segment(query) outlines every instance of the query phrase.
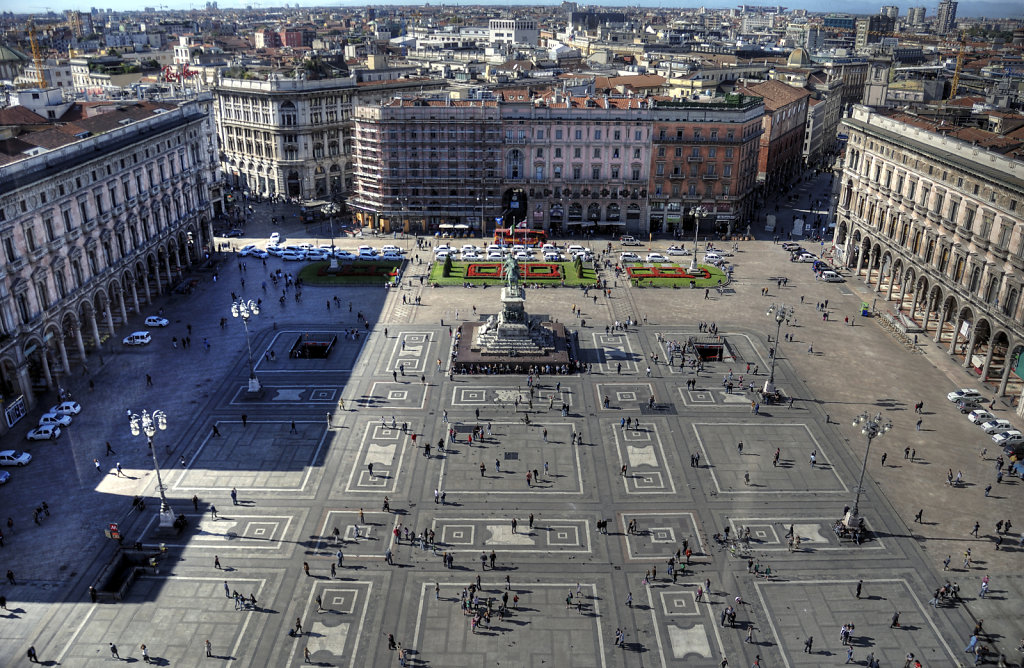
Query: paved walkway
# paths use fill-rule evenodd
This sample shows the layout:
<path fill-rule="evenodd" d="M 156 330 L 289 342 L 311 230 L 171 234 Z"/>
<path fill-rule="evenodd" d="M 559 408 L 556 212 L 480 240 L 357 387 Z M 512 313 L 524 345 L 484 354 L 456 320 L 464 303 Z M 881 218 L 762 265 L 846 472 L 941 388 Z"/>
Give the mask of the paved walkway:
<path fill-rule="evenodd" d="M 252 328 L 257 373 L 268 390 L 259 401 L 245 400 L 246 344 L 241 324 L 229 317 L 231 291 L 262 297 L 263 262 L 229 260 L 192 295 L 159 304 L 173 323 L 148 348 L 108 350 L 91 395 L 84 377 L 70 382 L 85 410 L 60 442 L 29 446 L 36 459 L 2 490 L 16 526 L 0 556 L 20 584 L 1 588 L 11 611 L 0 660 L 9 664 L 33 643 L 42 659 L 81 666 L 109 660 L 109 641 L 136 658 L 141 642 L 167 663 L 199 664 L 208 638 L 215 659 L 271 665 L 300 665 L 307 647 L 314 662 L 335 665 L 388 665 L 397 660 L 386 641 L 391 632 L 413 660 L 428 664 L 574 662 L 605 666 L 661 664 L 749 665 L 759 653 L 768 665 L 819 665 L 844 660 L 837 629 L 853 622 L 855 660 L 872 653 L 891 666 L 912 651 L 929 666 L 958 662 L 977 618 L 1008 657 L 1022 631 L 1011 607 L 1020 595 L 1016 526 L 994 550 L 995 520 L 1009 518 L 1020 486 L 1006 482 L 984 497 L 995 463 L 978 455 L 986 439 L 944 400 L 946 391 L 970 381 L 938 349 L 910 354 L 872 321 L 854 316 L 867 291 L 857 283 L 821 284 L 769 240 L 740 243 L 733 291 L 704 300 L 702 291 L 619 288 L 595 301 L 568 289 L 529 290 L 526 307 L 576 328 L 593 374 L 541 378 L 531 394 L 524 377 L 448 377 L 436 371 L 436 359 L 447 360 L 450 322 L 495 311 L 498 291 L 462 288 L 349 288 L 337 293 L 311 287 L 280 305 L 270 289 Z M 158 573 L 146 573 L 133 585 L 124 604 L 90 603 L 85 589 L 114 551 L 101 530 L 114 520 L 147 550 L 168 549 Z M 129 436 L 124 409 L 165 409 L 171 426 L 155 438 L 170 503 L 192 523 L 181 537 L 157 532 L 154 513 L 127 514 L 133 494 L 156 495 L 145 441 Z M 692 374 L 665 366 L 659 335 L 671 341 L 695 334 L 698 321 L 714 322 L 743 362 L 711 363 L 692 391 L 685 387 Z M 792 407 L 764 406 L 753 416 L 747 396 L 726 392 L 721 381 L 729 374 L 763 384 L 775 322 L 764 311 L 780 301 L 795 308 L 776 366 L 776 383 L 796 399 Z M 856 489 L 865 441 L 849 420 L 861 411 L 883 412 L 895 429 L 873 444 L 861 506 L 873 535 L 860 546 L 831 531 Z M 339 332 L 338 348 L 323 362 L 289 359 L 289 347 L 306 331 Z M 731 537 L 750 529 L 752 566 L 773 571 L 771 580 L 748 573 L 748 561 L 714 542 L 728 528 Z M 472 629 L 459 598 L 480 576 L 479 607 L 491 599 L 492 623 Z M 927 600 L 946 577 L 959 581 L 964 602 L 931 608 Z M 672 583 L 666 562 L 684 543 L 694 552 L 687 573 Z M 246 234 L 265 239 L 273 212 L 259 205 Z M 434 533 L 434 550 L 405 541 L 404 529 Z M 34 527 L 31 513 L 46 488 L 51 517 Z M 228 590 L 257 597 L 258 610 L 237 611 Z M 605 333 L 605 326 L 630 315 L 643 323 L 625 332 Z M 969 484 L 955 490 L 943 484 L 947 469 L 962 470 Z M 192 325 L 192 351 L 169 346 Z M 786 549 L 790 526 L 803 543 L 798 554 Z M 984 574 L 993 577 L 987 598 L 976 595 Z M 917 401 L 925 401 L 922 431 L 915 430 Z M 721 624 L 728 605 L 736 609 L 735 627 Z M 510 610 L 502 621 L 496 614 L 506 591 Z M 827 300 L 831 316 L 826 323 L 814 304 Z M 401 305 L 401 295 L 421 297 L 421 306 Z M 887 629 L 893 611 L 900 611 L 901 627 Z M 971 548 L 973 564 L 962 570 L 962 553 Z M 298 616 L 304 635 L 287 636 Z M 457 440 L 437 448 L 450 427 Z M 625 648 L 617 647 L 615 629 L 625 631 Z M 808 636 L 814 636 L 813 655 L 802 652 Z M 454 555 L 453 569 L 441 564 L 444 552 Z M 297 267 L 269 259 L 267 269 Z M 485 438 L 467 441 L 476 424 Z M 818 198 L 823 179 L 808 187 Z M 119 460 L 127 477 L 111 473 Z"/>

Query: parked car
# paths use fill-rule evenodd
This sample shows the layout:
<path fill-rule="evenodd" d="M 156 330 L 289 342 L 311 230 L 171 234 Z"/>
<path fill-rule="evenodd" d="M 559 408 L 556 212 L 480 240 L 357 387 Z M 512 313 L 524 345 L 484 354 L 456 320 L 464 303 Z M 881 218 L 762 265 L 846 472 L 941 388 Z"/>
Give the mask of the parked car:
<path fill-rule="evenodd" d="M 389 261 L 393 261 L 400 262 L 405 258 L 400 254 L 387 252 L 379 256 L 379 259 Z M 474 252 L 474 256 L 476 255 Z"/>
<path fill-rule="evenodd" d="M 1009 431 L 1013 429 L 1013 425 L 1009 420 L 1003 419 L 993 419 L 980 425 L 986 434 L 994 434 Z"/>
<path fill-rule="evenodd" d="M 988 411 L 983 409 L 977 409 L 972 411 L 968 415 L 968 420 L 973 423 L 978 425 L 995 419 L 995 415 Z"/>
<path fill-rule="evenodd" d="M 548 250 L 550 251 L 545 251 L 543 256 L 545 261 L 550 262 L 558 262 L 562 260 L 561 255 L 557 251 L 553 250 Z"/>
<path fill-rule="evenodd" d="M 982 394 L 979 390 L 975 389 L 962 388 L 954 391 L 947 394 L 947 399 L 951 402 L 957 402 L 965 398 L 972 397 L 981 398 Z"/>
<path fill-rule="evenodd" d="M 326 251 L 319 249 L 313 249 L 306 252 L 305 259 L 308 261 L 322 261 L 328 259 L 328 254 Z"/>
<path fill-rule="evenodd" d="M 634 237 L 629 235 L 625 235 L 620 238 L 620 243 L 624 246 L 639 246 L 643 243 Z"/>
<path fill-rule="evenodd" d="M 620 255 L 620 263 L 624 264 L 627 263 L 636 263 L 643 262 L 641 258 L 638 254 L 630 252 L 621 252 Z"/>
<path fill-rule="evenodd" d="M 834 271 L 827 270 L 820 273 L 818 277 L 821 280 L 825 282 L 844 282 L 845 280 L 843 277 Z"/>
<path fill-rule="evenodd" d="M 267 246 L 266 251 L 268 254 L 276 257 L 280 257 L 284 250 L 283 248 L 276 244 L 271 244 Z"/>
<path fill-rule="evenodd" d="M 580 252 L 588 252 L 587 249 L 580 245 L 570 245 L 566 250 L 567 254 L 573 255 Z"/>
<path fill-rule="evenodd" d="M 802 248 L 799 243 L 786 241 L 781 244 L 783 251 L 794 252 L 802 250 Z"/>
<path fill-rule="evenodd" d="M 148 331 L 137 331 L 123 338 L 123 345 L 135 346 L 140 345 L 145 345 L 150 343 L 152 339 Z"/>
<path fill-rule="evenodd" d="M 0 465 L 7 466 L 23 466 L 31 462 L 32 458 L 31 454 L 22 451 L 10 450 L 0 451 Z"/>
<path fill-rule="evenodd" d="M 224 236 L 230 238 L 241 237 L 245 234 L 243 230 L 237 228 L 233 228 L 226 232 Z"/>
<path fill-rule="evenodd" d="M 70 425 L 73 419 L 70 415 L 53 413 L 44 413 L 39 419 L 38 425 L 48 425 L 46 424 L 61 426 L 65 427 Z"/>
<path fill-rule="evenodd" d="M 255 244 L 248 244 L 239 249 L 237 252 L 239 256 L 249 256 L 253 250 L 257 250 Z"/>
<path fill-rule="evenodd" d="M 677 246 L 673 245 L 668 247 L 666 251 L 666 255 L 671 256 L 687 256 L 691 254 L 687 249 Z"/>
<path fill-rule="evenodd" d="M 651 263 L 668 263 L 669 259 L 660 253 L 652 252 L 654 253 L 648 253 L 646 257 L 646 262 Z"/>
<path fill-rule="evenodd" d="M 504 254 L 499 251 L 490 251 L 487 255 L 486 259 L 494 261 L 502 261 L 504 258 Z"/>
<path fill-rule="evenodd" d="M 269 243 L 275 245 L 280 244 L 280 234 L 277 232 L 273 232 L 269 237 Z"/>
<path fill-rule="evenodd" d="M 288 261 L 301 261 L 306 259 L 306 255 L 305 251 L 297 250 L 285 250 L 281 255 L 281 259 Z"/>
<path fill-rule="evenodd" d="M 250 256 L 260 259 L 264 259 L 268 257 L 269 253 L 265 250 L 257 248 L 250 251 Z"/>
<path fill-rule="evenodd" d="M 1024 443 L 1024 434 L 1018 430 L 1010 430 L 993 434 L 991 438 L 996 445 L 1003 446 L 1015 445 L 1017 444 Z"/>
<path fill-rule="evenodd" d="M 65 401 L 50 408 L 49 413 L 54 413 L 60 415 L 78 415 L 81 411 L 81 406 L 77 402 L 71 401 Z"/>
<path fill-rule="evenodd" d="M 704 253 L 704 262 L 709 263 L 713 263 L 724 262 L 724 258 L 716 252 L 709 251 Z"/>
<path fill-rule="evenodd" d="M 343 260 L 353 260 L 358 259 L 356 255 L 348 251 L 340 250 L 336 250 L 333 254 L 336 259 Z"/>
<path fill-rule="evenodd" d="M 28 431 L 25 437 L 29 440 L 53 440 L 59 437 L 61 433 L 60 426 L 55 424 L 47 424 L 38 426 Z"/>
<path fill-rule="evenodd" d="M 963 399 L 957 402 L 956 405 L 958 409 L 962 414 L 966 414 L 980 407 L 983 401 L 980 397 L 972 397 Z"/>
<path fill-rule="evenodd" d="M 169 325 L 169 321 L 165 318 L 158 316 L 150 316 L 145 319 L 145 325 L 152 327 L 165 327 Z"/>
<path fill-rule="evenodd" d="M 812 263 L 818 260 L 817 256 L 806 252 L 796 253 L 791 257 L 791 261 L 799 263 Z"/>

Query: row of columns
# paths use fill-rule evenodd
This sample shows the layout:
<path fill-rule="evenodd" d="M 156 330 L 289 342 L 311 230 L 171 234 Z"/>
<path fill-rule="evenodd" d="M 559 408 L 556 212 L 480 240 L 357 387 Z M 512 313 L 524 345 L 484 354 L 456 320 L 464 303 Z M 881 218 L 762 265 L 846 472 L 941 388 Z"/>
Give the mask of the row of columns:
<path fill-rule="evenodd" d="M 946 351 L 949 356 L 955 356 L 956 347 L 961 340 L 960 329 L 965 319 L 958 317 L 952 321 L 952 333 Z M 973 355 L 977 343 L 978 331 L 976 325 L 968 336 L 962 368 L 971 368 Z M 865 283 L 871 286 L 871 279 L 873 260 L 865 264 L 867 253 L 862 249 L 857 255 L 855 274 L 859 277 L 866 267 Z M 945 326 L 950 318 L 950 310 L 948 304 L 943 306 L 936 323 L 936 331 L 932 341 L 937 344 L 941 342 Z M 1008 348 L 999 382 L 998 396 L 1004 396 L 1008 384 L 1010 371 L 1010 350 Z M 988 380 L 995 349 L 990 337 L 981 375 L 983 381 Z M 922 328 L 927 331 L 935 306 L 926 300 Z M 896 310 L 902 312 L 908 289 L 907 282 L 902 280 Z M 885 290 L 884 300 L 891 301 L 896 281 L 895 272 L 890 272 L 888 285 Z M 914 289 L 910 314 L 912 319 L 916 318 L 919 299 L 918 290 Z M 883 290 L 882 283 L 883 275 L 879 268 L 873 291 L 877 294 L 881 294 Z"/>

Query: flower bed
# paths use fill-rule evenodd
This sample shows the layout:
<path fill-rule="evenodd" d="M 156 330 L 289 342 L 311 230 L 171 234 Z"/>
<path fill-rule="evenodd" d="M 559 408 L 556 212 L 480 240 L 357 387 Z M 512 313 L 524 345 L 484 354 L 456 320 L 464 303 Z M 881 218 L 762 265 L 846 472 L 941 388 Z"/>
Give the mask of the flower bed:
<path fill-rule="evenodd" d="M 627 271 L 631 279 L 655 279 L 659 278 L 674 279 L 688 279 L 697 280 L 710 278 L 711 275 L 709 271 L 701 267 L 693 274 L 681 266 L 676 265 L 671 267 L 653 266 L 628 266 Z"/>
<path fill-rule="evenodd" d="M 560 266 L 550 263 L 524 263 L 519 265 L 520 273 L 520 279 L 524 281 L 545 280 L 557 280 L 562 278 L 562 270 Z M 504 275 L 502 263 L 492 262 L 494 263 L 472 263 L 467 266 L 465 275 L 467 279 L 477 278 L 482 279 L 500 279 Z"/>
<path fill-rule="evenodd" d="M 320 276 L 334 275 L 339 276 L 359 276 L 380 277 L 393 276 L 397 275 L 397 266 L 390 264 L 383 264 L 363 262 L 361 263 L 341 264 L 334 270 L 330 269 L 328 263 L 318 269 L 317 274 Z"/>

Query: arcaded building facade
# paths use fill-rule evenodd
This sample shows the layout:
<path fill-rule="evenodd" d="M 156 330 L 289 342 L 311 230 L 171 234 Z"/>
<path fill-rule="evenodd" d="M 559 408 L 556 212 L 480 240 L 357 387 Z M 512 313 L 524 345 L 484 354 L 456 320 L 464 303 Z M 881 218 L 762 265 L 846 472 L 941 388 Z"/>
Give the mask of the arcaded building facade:
<path fill-rule="evenodd" d="M 880 303 L 876 310 L 886 311 L 919 337 L 937 343 L 996 394 L 1018 399 L 1023 385 L 1021 355 L 1024 350 L 1024 306 L 1020 297 L 1024 286 L 1024 162 L 938 133 L 924 123 L 893 113 L 879 113 L 858 105 L 841 126 L 850 137 L 845 155 L 834 240 L 837 259 L 874 288 Z"/>
<path fill-rule="evenodd" d="M 62 129 L 68 141 L 47 150 L 39 144 L 26 155 L 0 165 L 0 393 L 6 420 L 0 420 L 0 433 L 9 429 L 36 403 L 36 395 L 58 387 L 66 374 L 85 372 L 108 338 L 120 345 L 118 328 L 180 282 L 189 267 L 204 260 L 212 241 L 211 218 L 219 180 L 208 97 L 176 108 L 138 103 L 75 121 L 75 136 Z M 57 130 L 44 130 L 39 142 L 52 144 Z M 27 132 L 17 139 L 31 145 L 34 135 Z"/>

